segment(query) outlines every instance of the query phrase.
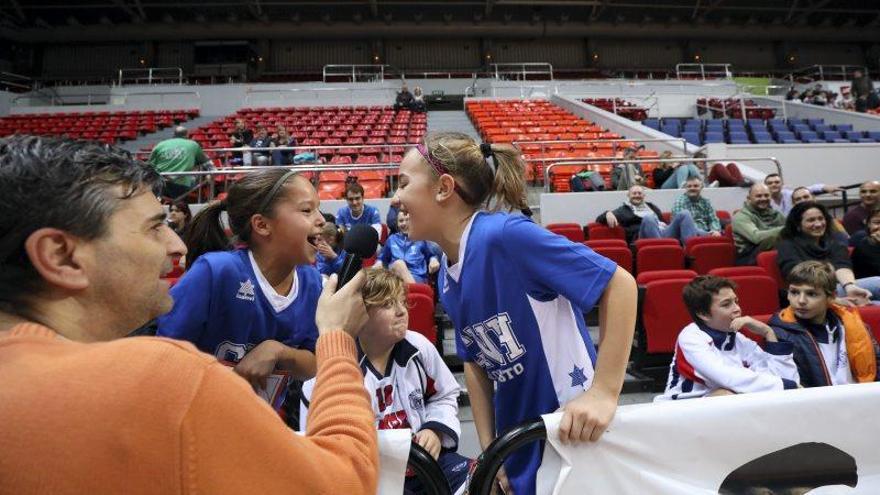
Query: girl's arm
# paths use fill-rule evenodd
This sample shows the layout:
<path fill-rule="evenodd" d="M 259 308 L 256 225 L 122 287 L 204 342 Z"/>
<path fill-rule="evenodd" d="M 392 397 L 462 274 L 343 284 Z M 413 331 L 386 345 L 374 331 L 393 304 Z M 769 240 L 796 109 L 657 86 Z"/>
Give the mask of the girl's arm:
<path fill-rule="evenodd" d="M 495 420 L 493 400 L 493 384 L 483 369 L 473 362 L 464 362 L 464 372 L 475 425 L 481 447 L 484 451 L 495 438 Z"/>
<path fill-rule="evenodd" d="M 563 416 L 560 428 L 560 438 L 562 442 L 577 441 L 595 441 L 602 435 L 615 414 L 619 396 L 624 379 L 632 344 L 636 315 L 637 294 L 635 281 L 629 273 L 618 267 L 605 289 L 599 302 L 600 348 L 593 382 L 590 389 L 566 404 L 563 408 Z"/>

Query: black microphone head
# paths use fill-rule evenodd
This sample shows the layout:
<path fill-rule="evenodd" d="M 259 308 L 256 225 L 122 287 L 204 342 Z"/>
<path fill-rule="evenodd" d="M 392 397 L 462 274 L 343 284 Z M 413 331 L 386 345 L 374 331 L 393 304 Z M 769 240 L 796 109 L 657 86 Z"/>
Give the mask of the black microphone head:
<path fill-rule="evenodd" d="M 362 258 L 370 258 L 375 254 L 379 243 L 379 237 L 377 231 L 372 227 L 368 225 L 359 224 L 354 226 L 344 234 L 344 248 L 346 252 L 358 255 Z"/>

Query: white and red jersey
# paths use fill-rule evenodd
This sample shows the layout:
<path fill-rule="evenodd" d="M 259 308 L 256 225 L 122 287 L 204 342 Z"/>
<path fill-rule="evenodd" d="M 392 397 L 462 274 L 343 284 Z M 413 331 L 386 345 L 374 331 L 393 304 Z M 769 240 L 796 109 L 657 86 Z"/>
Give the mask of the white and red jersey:
<path fill-rule="evenodd" d="M 692 323 L 679 333 L 664 395 L 656 396 L 655 401 L 702 397 L 714 390 L 721 388 L 737 393 L 744 393 L 798 388 L 799 375 L 793 359 L 793 345 L 788 342 L 766 342 L 764 350 L 754 341 L 737 332 L 723 332 Z"/>
<path fill-rule="evenodd" d="M 443 449 L 457 449 L 460 433 L 460 425 L 457 400 L 460 388 L 454 377 L 431 342 L 417 332 L 407 331 L 405 337 L 394 346 L 385 370 L 376 370 L 359 348 L 359 362 L 364 378 L 365 387 L 370 397 L 376 420 L 377 429 L 391 429 L 408 428 L 415 432 L 428 428 L 440 435 Z M 300 431 L 306 431 L 309 402 L 314 384 L 314 378 L 303 385 L 300 420 Z"/>

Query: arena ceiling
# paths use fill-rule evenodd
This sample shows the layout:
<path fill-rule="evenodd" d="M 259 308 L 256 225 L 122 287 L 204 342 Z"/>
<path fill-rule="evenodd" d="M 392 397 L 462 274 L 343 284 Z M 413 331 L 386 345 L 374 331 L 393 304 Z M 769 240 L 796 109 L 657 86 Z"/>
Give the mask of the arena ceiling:
<path fill-rule="evenodd" d="M 390 0 L 333 0 L 311 1 L 255 0 L 246 1 L 214 0 L 199 2 L 180 0 L 85 0 L 81 2 L 58 0 L 4 0 L 0 5 L 0 35 L 15 41 L 36 42 L 64 39 L 92 41 L 130 39 L 186 39 L 250 37 L 264 33 L 268 38 L 281 35 L 310 37 L 387 36 L 397 28 L 405 36 L 421 33 L 425 36 L 435 36 L 439 31 L 420 28 L 424 26 L 453 26 L 475 32 L 483 30 L 490 36 L 516 33 L 519 28 L 534 31 L 535 26 L 543 26 L 545 35 L 567 36 L 578 33 L 587 36 L 602 27 L 682 28 L 710 31 L 741 29 L 743 33 L 767 31 L 767 27 L 796 34 L 797 39 L 809 38 L 811 32 L 818 40 L 827 39 L 875 42 L 880 39 L 880 2 L 873 0 L 486 0 L 427 0 L 418 2 Z"/>

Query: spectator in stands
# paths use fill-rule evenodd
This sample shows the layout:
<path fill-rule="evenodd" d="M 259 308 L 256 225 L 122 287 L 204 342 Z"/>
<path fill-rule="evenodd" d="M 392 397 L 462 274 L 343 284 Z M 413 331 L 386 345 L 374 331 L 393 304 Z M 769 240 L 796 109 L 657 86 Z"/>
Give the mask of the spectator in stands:
<path fill-rule="evenodd" d="M 788 215 L 792 208 L 792 196 L 793 190 L 784 186 L 781 176 L 777 173 L 770 173 L 764 178 L 764 183 L 769 189 L 771 196 L 771 207 L 784 215 Z M 832 193 L 841 191 L 841 188 L 837 186 L 821 184 L 815 184 L 809 187 L 810 192 L 815 194 L 826 193 Z"/>
<path fill-rule="evenodd" d="M 296 147 L 297 143 L 296 139 L 288 134 L 287 130 L 284 126 L 278 125 L 276 134 L 269 145 L 272 147 Z M 292 150 L 274 150 L 272 153 L 272 163 L 275 165 L 292 165 L 295 152 Z"/>
<path fill-rule="evenodd" d="M 794 207 L 786 220 L 786 224 L 780 235 L 781 238 L 777 245 L 778 256 L 777 263 L 785 279 L 795 266 L 803 261 L 814 260 L 830 263 L 834 267 L 836 276 L 839 283 L 838 294 L 860 304 L 866 304 L 870 298 L 880 299 L 880 276 L 855 280 L 847 245 L 834 239 L 828 226 L 833 221 L 824 205 L 813 202 L 804 202 Z"/>
<path fill-rule="evenodd" d="M 840 96 L 832 101 L 832 106 L 835 108 L 845 110 L 855 110 L 854 101 L 853 101 L 850 88 L 843 85 L 840 89 Z"/>
<path fill-rule="evenodd" d="M 253 132 L 247 128 L 244 120 L 239 118 L 235 122 L 235 127 L 233 131 L 230 135 L 230 140 L 232 147 L 242 147 L 249 146 L 254 138 Z M 233 162 L 237 164 L 243 164 L 243 152 L 235 152 L 233 155 Z"/>
<path fill-rule="evenodd" d="M 318 344 L 319 366 L 310 431 L 306 437 L 291 435 L 287 426 L 252 393 L 245 382 L 187 344 L 147 337 L 124 339 L 128 333 L 173 307 L 163 275 L 170 270 L 172 258 L 187 253 L 183 244 L 165 223 L 165 214 L 155 195 L 161 180 L 155 170 L 103 146 L 67 140 L 22 136 L 0 140 L 0 333 L 0 422 L 3 426 L 0 471 L 4 493 L 238 493 L 244 485 L 258 493 L 283 493 L 295 487 L 305 493 L 376 493 L 378 457 L 371 410 L 359 380 L 354 340 L 367 318 L 359 291 L 364 275 L 334 294 L 335 281 L 325 289 L 315 319 L 321 334 Z M 58 455 L 69 450 L 76 444 L 76 455 Z"/>
<path fill-rule="evenodd" d="M 632 243 L 639 238 L 675 238 L 684 244 L 688 238 L 699 235 L 697 228 L 689 211 L 683 210 L 674 216 L 668 225 L 662 221 L 662 213 L 657 206 L 645 200 L 645 189 L 641 186 L 633 186 L 628 190 L 627 201 L 617 209 L 600 214 L 596 221 L 613 228 L 619 225 L 624 228 L 628 242 Z"/>
<path fill-rule="evenodd" d="M 865 228 L 865 221 L 869 212 L 880 204 L 880 181 L 869 181 L 862 184 L 859 191 L 861 203 L 853 207 L 849 208 L 843 219 L 843 224 L 849 234 L 851 235 Z"/>
<path fill-rule="evenodd" d="M 173 138 L 161 141 L 152 150 L 149 161 L 159 173 L 180 172 L 191 172 L 198 167 L 207 170 L 213 170 L 214 166 L 211 160 L 207 157 L 198 143 L 188 138 L 188 130 L 182 126 L 177 126 L 174 130 Z M 176 199 L 187 194 L 197 180 L 191 176 L 179 176 L 175 177 L 167 177 L 161 195 Z"/>
<path fill-rule="evenodd" d="M 428 276 L 437 272 L 440 267 L 439 259 L 440 255 L 437 248 L 428 241 L 412 241 L 409 237 L 409 214 L 405 212 L 398 212 L 398 233 L 393 234 L 388 237 L 374 265 L 378 268 L 386 267 L 408 283 L 428 283 Z"/>
<path fill-rule="evenodd" d="M 736 265 L 755 265 L 757 256 L 760 252 L 774 249 L 781 231 L 785 223 L 785 216 L 771 207 L 770 191 L 765 184 L 755 184 L 750 187 L 748 196 L 743 208 L 734 215 L 732 228 L 737 255 L 736 260 Z"/>
<path fill-rule="evenodd" d="M 876 277 L 880 276 L 880 208 L 875 208 L 868 216 L 866 223 L 866 231 L 864 235 L 854 236 L 852 259 L 854 275 L 859 279 L 870 277 Z"/>
<path fill-rule="evenodd" d="M 201 350 L 231 364 L 234 371 L 250 382 L 256 391 L 263 390 L 276 369 L 286 371 L 296 380 L 311 378 L 315 372 L 315 342 L 318 334 L 313 319 L 322 285 L 321 276 L 312 265 L 317 253 L 316 239 L 323 231 L 324 220 L 318 209 L 317 194 L 309 181 L 291 171 L 272 169 L 247 175 L 231 186 L 226 199 L 209 204 L 196 215 L 187 232 L 186 242 L 190 252 L 187 272 L 171 290 L 175 303 L 174 309 L 159 319 L 158 335 L 192 342 Z M 228 223 L 234 236 L 244 246 L 230 251 L 221 216 L 225 210 L 228 215 Z"/>
<path fill-rule="evenodd" d="M 815 198 L 809 188 L 803 186 L 793 189 L 791 194 L 792 206 L 796 205 L 803 202 L 814 202 Z M 832 236 L 840 242 L 845 244 L 848 242 L 849 236 L 841 222 L 835 218 L 832 217 Z"/>
<path fill-rule="evenodd" d="M 317 254 L 316 255 L 316 267 L 321 274 L 325 279 L 334 273 L 337 273 L 343 264 L 346 253 L 342 246 L 343 234 L 333 221 L 325 222 L 321 235 L 316 241 Z"/>
<path fill-rule="evenodd" d="M 874 109 L 880 106 L 880 98 L 875 90 L 874 85 L 870 78 L 860 70 L 853 71 L 853 79 L 851 82 L 850 90 L 856 111 L 863 113 L 870 109 Z"/>
<path fill-rule="evenodd" d="M 382 232 L 381 218 L 377 208 L 369 205 L 364 205 L 364 189 L 358 182 L 353 182 L 346 185 L 345 198 L 348 206 L 343 207 L 338 210 L 335 223 L 346 231 L 350 230 L 355 225 L 360 224 L 371 225 L 381 236 Z"/>
<path fill-rule="evenodd" d="M 399 213 L 399 209 L 392 203 L 389 207 L 388 212 L 386 216 L 386 225 L 389 231 L 389 235 L 397 232 L 397 217 Z"/>
<path fill-rule="evenodd" d="M 689 212 L 698 231 L 698 235 L 703 236 L 709 235 L 715 237 L 720 236 L 722 227 L 716 212 L 709 199 L 702 197 L 703 182 L 701 177 L 695 176 L 688 179 L 685 185 L 686 192 L 678 197 L 673 205 L 672 212 L 673 216 L 685 211 Z"/>
<path fill-rule="evenodd" d="M 363 291 L 363 296 L 369 317 L 358 337 L 364 385 L 368 396 L 377 399 L 372 402 L 378 430 L 408 428 L 413 431 L 413 439 L 437 460 L 450 487 L 450 493 L 458 493 L 467 481 L 469 469 L 473 461 L 457 453 L 461 428 L 458 412 L 459 385 L 435 346 L 421 334 L 408 330 L 407 286 L 403 280 L 388 270 L 370 270 Z M 308 402 L 314 382 L 310 380 L 304 385 L 303 410 L 301 416 L 301 431 L 307 430 Z M 404 493 L 425 493 L 425 489 L 417 477 L 407 475 Z"/>
<path fill-rule="evenodd" d="M 611 177 L 612 187 L 617 190 L 628 190 L 635 185 L 644 185 L 645 181 L 645 177 L 641 163 L 637 161 L 638 159 L 638 151 L 644 147 L 629 147 L 624 150 L 622 159 L 627 160 L 634 160 L 631 162 L 619 163 L 614 166 Z"/>
<path fill-rule="evenodd" d="M 188 204 L 182 201 L 171 202 L 169 206 L 168 224 L 178 236 L 182 236 L 186 228 L 192 219 L 192 215 L 191 210 Z"/>
<path fill-rule="evenodd" d="M 840 305 L 835 302 L 836 277 L 830 264 L 818 261 L 807 261 L 794 266 L 789 275 L 788 300 L 790 305 L 772 317 L 769 323 L 780 342 L 787 342 L 794 345 L 794 360 L 797 365 L 801 386 L 808 387 L 862 383 L 877 381 L 878 364 L 875 349 L 876 343 L 855 309 Z"/>
<path fill-rule="evenodd" d="M 410 106 L 411 110 L 415 112 L 424 113 L 426 110 L 426 105 L 422 88 L 418 86 L 415 86 L 413 92 L 413 100 Z"/>
<path fill-rule="evenodd" d="M 396 97 L 395 102 L 393 107 L 395 111 L 406 109 L 410 109 L 412 105 L 414 100 L 414 96 L 408 89 L 407 85 L 403 84 L 401 88 Z"/>
<path fill-rule="evenodd" d="M 252 148 L 267 148 L 276 147 L 275 143 L 269 135 L 267 129 L 260 125 L 257 129 L 255 138 L 251 141 L 250 146 Z M 271 165 L 270 151 L 263 149 L 265 150 L 253 151 L 252 154 L 252 165 L 257 166 Z"/>
<path fill-rule="evenodd" d="M 668 189 L 678 189 L 683 188 L 686 182 L 694 177 L 702 179 L 699 169 L 691 163 L 677 162 L 660 162 L 658 167 L 655 168 L 652 173 L 655 188 Z M 659 159 L 669 159 L 673 156 L 671 151 L 665 151 L 659 155 Z"/>
<path fill-rule="evenodd" d="M 749 187 L 752 182 L 744 178 L 736 163 L 721 164 L 723 163 L 716 163 L 711 167 L 707 181 L 710 187 L 716 186 L 725 187 Z"/>
<path fill-rule="evenodd" d="M 800 92 L 793 86 L 791 86 L 785 97 L 786 100 L 789 101 L 799 100 Z"/>
<path fill-rule="evenodd" d="M 799 378 L 793 355 L 794 346 L 789 342 L 779 343 L 772 328 L 750 316 L 743 316 L 739 305 L 734 281 L 721 277 L 704 275 L 695 278 L 685 286 L 682 296 L 693 322 L 682 329 L 676 340 L 676 345 L 664 394 L 655 398 L 655 401 L 684 399 L 799 388 Z M 763 349 L 753 340 L 739 332 L 744 329 L 750 330 L 766 340 Z"/>

